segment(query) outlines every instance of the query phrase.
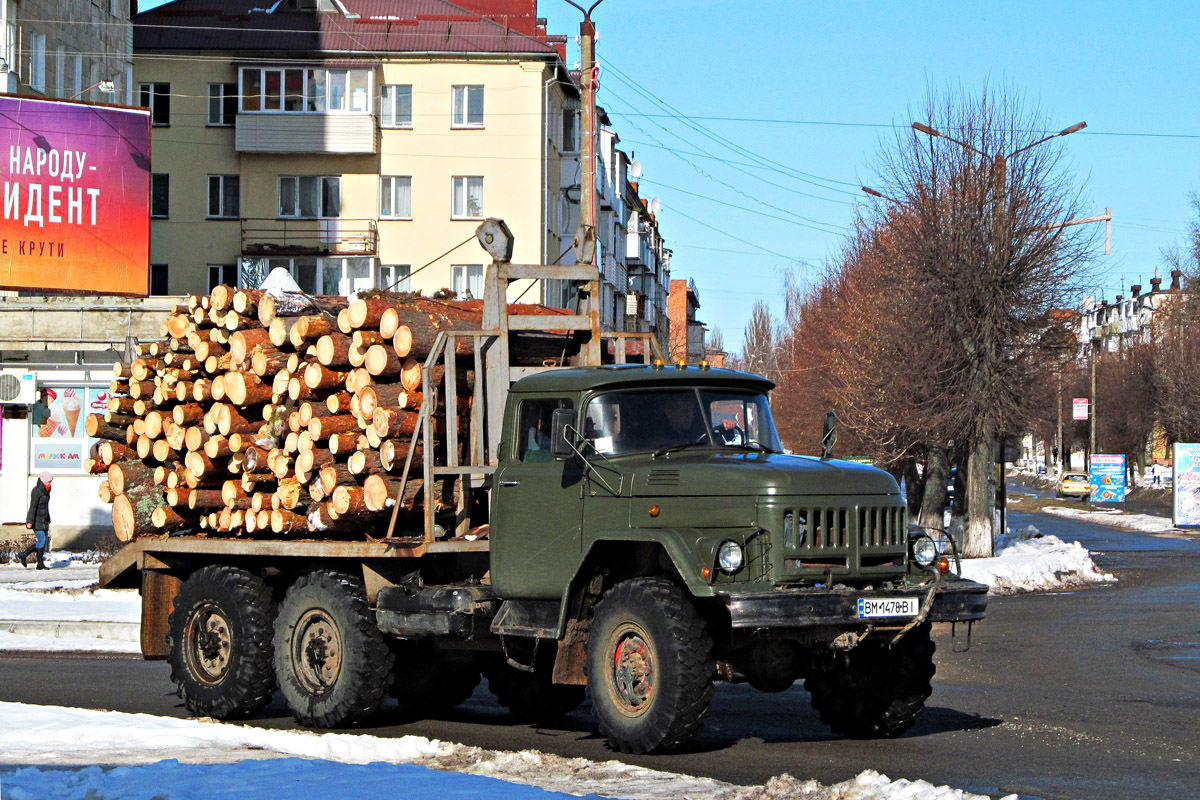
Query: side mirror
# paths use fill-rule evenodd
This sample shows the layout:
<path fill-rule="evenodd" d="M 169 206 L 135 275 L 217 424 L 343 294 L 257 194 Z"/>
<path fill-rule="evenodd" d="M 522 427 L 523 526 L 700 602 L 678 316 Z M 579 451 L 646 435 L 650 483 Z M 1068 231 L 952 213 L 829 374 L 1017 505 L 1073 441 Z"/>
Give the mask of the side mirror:
<path fill-rule="evenodd" d="M 551 440 L 551 453 L 556 460 L 566 460 L 573 456 L 575 452 L 568 439 L 568 428 L 575 423 L 575 415 L 573 410 L 569 408 L 557 408 L 552 413 Z"/>
<path fill-rule="evenodd" d="M 822 453 L 821 460 L 827 460 L 831 455 L 834 446 L 837 440 L 837 436 L 835 427 L 836 423 L 836 418 L 834 413 L 831 411 L 826 413 L 823 427 L 822 446 Z"/>

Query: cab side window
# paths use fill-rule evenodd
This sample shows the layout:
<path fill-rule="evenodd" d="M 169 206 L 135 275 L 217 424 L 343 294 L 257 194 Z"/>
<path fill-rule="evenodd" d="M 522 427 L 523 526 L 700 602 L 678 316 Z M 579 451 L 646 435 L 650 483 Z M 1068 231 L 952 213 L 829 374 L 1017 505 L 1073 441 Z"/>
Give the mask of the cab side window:
<path fill-rule="evenodd" d="M 573 408 L 571 400 L 563 398 L 540 398 L 522 401 L 519 413 L 519 425 L 518 452 L 519 460 L 524 463 L 546 463 L 554 460 L 551 450 L 551 437 L 552 415 L 557 408 Z"/>

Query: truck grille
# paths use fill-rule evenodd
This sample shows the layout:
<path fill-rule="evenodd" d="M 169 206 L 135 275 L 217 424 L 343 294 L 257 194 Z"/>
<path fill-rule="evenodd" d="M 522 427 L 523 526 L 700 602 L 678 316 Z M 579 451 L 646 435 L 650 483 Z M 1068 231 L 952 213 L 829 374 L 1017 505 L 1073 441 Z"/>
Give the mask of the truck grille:
<path fill-rule="evenodd" d="M 899 572 L 905 568 L 906 540 L 906 510 L 902 505 L 837 507 L 821 506 L 791 508 L 784 511 L 784 517 L 792 516 L 790 536 L 785 539 L 784 567 L 792 574 L 820 574 L 832 570 L 835 575 L 859 575 L 866 577 Z"/>

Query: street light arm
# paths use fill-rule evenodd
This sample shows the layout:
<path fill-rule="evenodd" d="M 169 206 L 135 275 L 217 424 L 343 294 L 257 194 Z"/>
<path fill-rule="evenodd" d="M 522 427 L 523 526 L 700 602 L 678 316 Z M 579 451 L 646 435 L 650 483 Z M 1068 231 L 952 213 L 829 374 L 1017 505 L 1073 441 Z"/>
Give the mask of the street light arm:
<path fill-rule="evenodd" d="M 886 195 L 869 187 L 863 186 L 860 187 L 863 192 L 873 197 L 887 200 L 897 205 L 904 205 L 901 201 Z"/>
<path fill-rule="evenodd" d="M 1067 128 L 1044 137 L 1011 153 L 1007 158 L 1011 158 L 1016 155 L 1030 149 L 1054 138 L 1068 135 L 1079 131 L 1087 127 L 1087 122 L 1080 122 Z"/>
<path fill-rule="evenodd" d="M 590 14 L 604 0 L 596 0 L 590 7 L 586 9 L 581 5 L 573 0 L 564 0 L 581 12 L 584 16 L 585 20 L 590 21 Z"/>
<path fill-rule="evenodd" d="M 932 137 L 937 137 L 944 138 L 979 155 L 985 159 L 992 160 L 990 156 L 971 145 L 948 135 L 940 132 L 933 128 L 918 122 L 912 122 L 911 127 L 921 133 L 924 133 Z"/>

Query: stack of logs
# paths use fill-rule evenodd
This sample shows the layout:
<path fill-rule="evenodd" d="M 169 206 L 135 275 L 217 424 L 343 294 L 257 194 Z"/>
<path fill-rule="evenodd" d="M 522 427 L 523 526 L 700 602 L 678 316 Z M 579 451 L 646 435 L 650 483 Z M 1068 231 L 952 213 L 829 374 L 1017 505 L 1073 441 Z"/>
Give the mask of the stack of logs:
<path fill-rule="evenodd" d="M 428 501 L 439 511 L 456 507 L 456 483 L 450 480 L 426 493 L 419 476 L 425 457 L 443 458 L 447 447 L 462 447 L 462 442 L 445 442 L 445 400 L 434 412 L 434 454 L 413 443 L 420 408 L 423 364 L 439 330 L 479 329 L 480 313 L 463 306 L 419 297 L 346 298 L 293 296 L 219 286 L 208 296 L 191 296 L 161 324 L 162 341 L 139 345 L 136 360 L 115 363 L 107 414 L 87 417 L 86 434 L 100 440 L 90 454 L 87 471 L 107 474 L 99 496 L 111 505 L 117 539 L 187 530 L 206 536 L 317 537 L 369 531 L 390 517 L 407 459 L 412 463 L 400 503 L 402 512 L 419 513 Z M 457 383 L 460 395 L 450 405 L 466 435 L 474 374 L 463 370 Z M 471 353 L 470 337 L 462 337 L 457 351 Z"/>

